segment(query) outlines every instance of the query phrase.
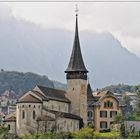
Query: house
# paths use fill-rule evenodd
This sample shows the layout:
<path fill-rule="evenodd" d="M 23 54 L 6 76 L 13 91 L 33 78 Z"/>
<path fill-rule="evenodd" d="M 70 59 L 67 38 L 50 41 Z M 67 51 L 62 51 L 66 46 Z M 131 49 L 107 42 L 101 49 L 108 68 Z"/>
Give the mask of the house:
<path fill-rule="evenodd" d="M 94 115 L 94 125 L 96 130 L 99 131 L 106 131 L 110 129 L 111 124 L 115 123 L 114 122 L 114 116 L 118 114 L 118 113 L 121 114 L 123 113 L 123 108 L 124 110 L 125 105 L 122 105 L 119 101 L 114 95 L 112 92 L 108 91 L 100 91 L 95 95 L 94 93 L 94 97 L 98 100 L 91 105 L 93 105 Z"/>

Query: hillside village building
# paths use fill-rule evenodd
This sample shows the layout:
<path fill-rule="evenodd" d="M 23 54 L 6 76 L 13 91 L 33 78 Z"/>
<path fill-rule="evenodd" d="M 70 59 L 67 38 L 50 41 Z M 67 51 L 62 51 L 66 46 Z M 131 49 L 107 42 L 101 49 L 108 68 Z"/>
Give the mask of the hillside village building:
<path fill-rule="evenodd" d="M 64 91 L 50 88 L 37 85 L 35 88 L 28 92 L 18 99 L 16 106 L 16 112 L 12 113 L 5 117 L 5 121 L 6 125 L 8 125 L 10 133 L 24 134 L 41 132 L 54 131 L 60 132 L 75 131 L 79 130 L 82 127 L 89 125 L 94 125 L 97 130 L 109 129 L 110 125 L 113 121 L 113 116 L 119 112 L 121 112 L 120 104 L 113 94 L 113 93 L 107 91 L 99 93 L 93 96 L 92 91 L 90 85 L 87 81 L 87 75 L 88 71 L 85 67 L 81 52 L 78 31 L 78 18 L 76 14 L 76 21 L 75 36 L 74 41 L 73 48 L 69 64 L 65 72 L 67 81 L 67 91 Z"/>

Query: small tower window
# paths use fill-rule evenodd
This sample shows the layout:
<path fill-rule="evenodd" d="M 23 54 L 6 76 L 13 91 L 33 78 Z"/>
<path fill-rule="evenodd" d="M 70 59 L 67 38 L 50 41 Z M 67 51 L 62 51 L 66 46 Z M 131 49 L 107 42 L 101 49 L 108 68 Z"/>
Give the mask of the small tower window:
<path fill-rule="evenodd" d="M 35 119 L 35 115 L 36 115 L 35 111 L 33 111 L 33 119 Z"/>
<path fill-rule="evenodd" d="M 25 111 L 23 109 L 22 114 L 22 119 L 26 118 L 25 117 Z"/>
<path fill-rule="evenodd" d="M 71 122 L 71 129 L 72 127 L 72 120 Z"/>
<path fill-rule="evenodd" d="M 40 108 L 40 105 L 37 107 Z"/>
<path fill-rule="evenodd" d="M 29 109 L 31 106 L 32 105 L 29 105 Z"/>
<path fill-rule="evenodd" d="M 24 108 L 24 105 L 22 105 L 22 108 Z"/>
<path fill-rule="evenodd" d="M 10 123 L 8 126 L 8 130 L 10 130 Z"/>
<path fill-rule="evenodd" d="M 34 104 L 34 108 L 37 108 L 35 106 Z"/>

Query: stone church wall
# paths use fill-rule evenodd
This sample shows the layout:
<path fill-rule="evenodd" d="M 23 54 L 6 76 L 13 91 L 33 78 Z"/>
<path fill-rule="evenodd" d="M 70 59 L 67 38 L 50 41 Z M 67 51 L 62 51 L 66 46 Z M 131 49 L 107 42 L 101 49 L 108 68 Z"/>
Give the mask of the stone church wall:
<path fill-rule="evenodd" d="M 64 102 L 57 101 L 53 100 L 51 100 L 43 102 L 43 106 L 47 108 L 48 109 L 62 112 L 69 112 L 69 104 Z"/>
<path fill-rule="evenodd" d="M 37 131 L 37 127 L 36 118 L 37 116 L 41 116 L 42 112 L 42 104 L 40 103 L 18 103 L 16 108 L 17 116 L 16 121 L 17 119 L 17 125 L 16 123 L 17 129 L 17 134 L 28 133 L 36 131 L 35 132 Z M 35 111 L 35 118 L 33 118 L 33 111 Z M 23 115 L 23 111 L 24 113 L 24 118 Z"/>

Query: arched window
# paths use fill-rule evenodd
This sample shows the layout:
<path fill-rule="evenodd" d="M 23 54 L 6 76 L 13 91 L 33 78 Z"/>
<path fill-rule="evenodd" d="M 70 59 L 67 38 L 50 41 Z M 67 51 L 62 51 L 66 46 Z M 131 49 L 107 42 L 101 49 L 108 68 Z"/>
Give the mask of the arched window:
<path fill-rule="evenodd" d="M 34 110 L 33 113 L 33 119 L 35 119 L 35 115 L 36 115 Z"/>
<path fill-rule="evenodd" d="M 10 130 L 10 123 L 8 126 L 8 130 Z"/>
<path fill-rule="evenodd" d="M 22 119 L 26 118 L 25 117 L 25 111 L 23 109 L 22 114 Z"/>
<path fill-rule="evenodd" d="M 35 106 L 34 104 L 34 108 L 37 108 Z"/>
<path fill-rule="evenodd" d="M 72 127 L 72 120 L 71 122 L 71 129 Z"/>

